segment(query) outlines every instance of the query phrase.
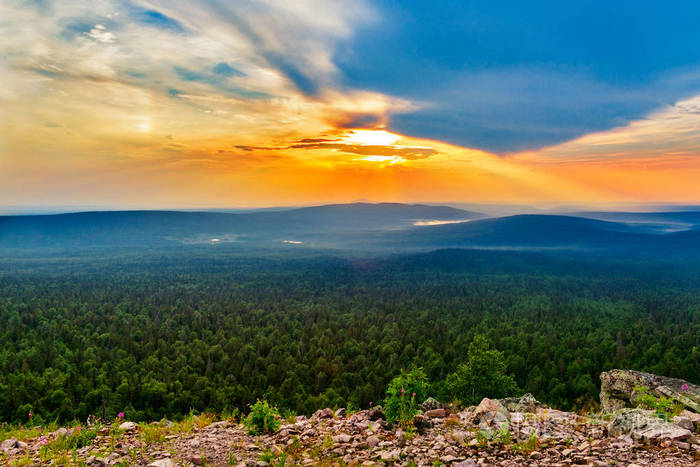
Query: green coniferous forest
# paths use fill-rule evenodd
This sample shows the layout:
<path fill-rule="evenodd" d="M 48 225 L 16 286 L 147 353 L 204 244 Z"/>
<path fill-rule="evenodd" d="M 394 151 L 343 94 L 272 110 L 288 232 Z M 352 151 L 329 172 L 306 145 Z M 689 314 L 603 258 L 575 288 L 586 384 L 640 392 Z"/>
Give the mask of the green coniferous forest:
<path fill-rule="evenodd" d="M 367 407 L 371 401 L 382 401 L 388 382 L 405 368 L 423 367 L 432 396 L 450 398 L 450 374 L 466 366 L 469 346 L 477 335 L 485 335 L 491 348 L 503 353 L 507 373 L 513 376 L 519 392 L 530 392 L 544 402 L 563 409 L 588 410 L 596 405 L 600 372 L 617 366 L 700 381 L 700 264 L 540 253 L 456 250 L 371 259 L 317 251 L 246 253 L 233 248 L 191 248 L 186 249 L 100 252 L 65 255 L 26 254 L 0 259 L 0 421 L 23 422 L 30 410 L 38 420 L 68 420 L 127 412 L 133 421 L 183 416 L 191 411 L 244 409 L 259 396 L 286 410 L 305 414 L 323 406 Z"/>

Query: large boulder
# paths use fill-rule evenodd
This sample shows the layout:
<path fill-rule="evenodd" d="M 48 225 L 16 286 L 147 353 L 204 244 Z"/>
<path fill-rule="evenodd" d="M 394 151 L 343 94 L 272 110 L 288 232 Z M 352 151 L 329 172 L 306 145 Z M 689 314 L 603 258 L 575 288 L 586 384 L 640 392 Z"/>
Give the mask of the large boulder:
<path fill-rule="evenodd" d="M 325 409 L 320 409 L 315 412 L 312 416 L 312 419 L 324 419 L 333 418 L 334 413 L 332 409 L 328 408 L 323 408 Z"/>
<path fill-rule="evenodd" d="M 16 438 L 10 438 L 5 440 L 0 443 L 0 452 L 2 452 L 6 454 L 10 454 L 15 452 L 15 450 L 18 450 L 18 446 L 19 442 Z"/>
<path fill-rule="evenodd" d="M 608 425 L 608 433 L 614 437 L 629 435 L 634 439 L 646 441 L 651 441 L 667 439 L 672 440 L 681 440 L 693 437 L 691 431 L 674 424 L 665 421 L 656 416 L 653 411 L 638 409 L 622 409 L 614 414 Z"/>
<path fill-rule="evenodd" d="M 647 387 L 649 393 L 657 397 L 667 397 L 677 401 L 693 412 L 700 413 L 700 387 L 684 380 L 656 375 L 633 370 L 623 370 L 615 369 L 601 374 L 601 386 L 600 399 L 603 412 L 613 412 L 623 408 L 636 406 L 636 398 L 638 393 L 634 388 L 641 387 Z"/>
<path fill-rule="evenodd" d="M 511 397 L 498 400 L 508 411 L 512 412 L 531 413 L 535 413 L 537 408 L 544 407 L 532 394 L 528 393 L 520 397 Z"/>
<path fill-rule="evenodd" d="M 483 429 L 499 429 L 503 423 L 507 423 L 510 417 L 510 413 L 508 411 L 499 401 L 486 398 L 484 398 L 474 410 L 472 414 L 473 418 L 471 423 Z"/>
<path fill-rule="evenodd" d="M 421 407 L 424 412 L 432 410 L 439 409 L 443 408 L 444 406 L 442 403 L 435 399 L 431 397 L 428 397 L 421 405 Z"/>

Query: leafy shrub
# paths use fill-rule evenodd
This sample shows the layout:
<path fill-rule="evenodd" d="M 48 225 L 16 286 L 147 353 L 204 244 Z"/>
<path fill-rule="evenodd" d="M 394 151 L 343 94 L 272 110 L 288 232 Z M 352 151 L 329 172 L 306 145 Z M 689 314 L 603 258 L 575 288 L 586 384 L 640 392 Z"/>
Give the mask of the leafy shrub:
<path fill-rule="evenodd" d="M 501 444 L 509 444 L 511 441 L 511 433 L 508 427 L 508 423 L 503 423 L 500 428 L 500 429 L 495 432 L 493 436 L 494 441 Z"/>
<path fill-rule="evenodd" d="M 450 397 L 461 402 L 466 405 L 477 405 L 483 397 L 498 398 L 510 396 L 519 390 L 513 377 L 507 373 L 506 366 L 502 352 L 490 348 L 490 344 L 484 335 L 477 335 L 469 346 L 465 363 L 459 365 L 456 371 L 446 377 L 446 384 Z"/>
<path fill-rule="evenodd" d="M 418 401 L 425 401 L 427 390 L 427 377 L 421 368 L 415 368 L 409 371 L 403 370 L 401 374 L 393 379 L 388 386 L 384 403 L 384 412 L 389 423 L 398 423 L 400 427 L 407 428 L 412 425 L 413 420 L 418 411 Z"/>
<path fill-rule="evenodd" d="M 280 416 L 276 408 L 269 405 L 267 401 L 258 399 L 256 403 L 250 406 L 251 410 L 250 414 L 244 419 L 244 424 L 248 430 L 249 434 L 254 435 L 265 433 L 271 433 L 277 431 L 281 425 Z"/>
<path fill-rule="evenodd" d="M 475 439 L 477 440 L 478 446 L 483 448 L 484 447 L 488 445 L 488 442 L 491 436 L 491 433 L 485 430 L 478 430 L 475 434 Z"/>
<path fill-rule="evenodd" d="M 637 406 L 644 409 L 654 410 L 659 418 L 669 418 L 675 416 L 683 410 L 683 406 L 675 401 L 666 397 L 662 397 L 658 398 L 648 392 L 649 388 L 645 386 L 635 386 L 633 390 L 635 394 Z"/>

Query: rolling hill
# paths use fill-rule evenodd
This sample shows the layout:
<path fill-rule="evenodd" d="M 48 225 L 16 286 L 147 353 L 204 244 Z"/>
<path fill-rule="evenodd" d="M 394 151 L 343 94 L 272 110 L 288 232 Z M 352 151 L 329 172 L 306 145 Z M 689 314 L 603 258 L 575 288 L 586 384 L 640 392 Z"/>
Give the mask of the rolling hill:
<path fill-rule="evenodd" d="M 489 218 L 479 213 L 443 206 L 356 203 L 341 205 L 331 205 L 276 211 L 264 211 L 240 213 L 161 211 L 118 211 L 74 213 L 70 214 L 0 217 L 0 248 L 75 248 L 154 247 L 221 244 L 269 248 L 300 246 L 390 252 L 450 248 L 606 250 L 620 252 L 687 252 L 700 251 L 700 213 L 694 212 L 666 213 L 604 213 L 610 220 L 595 219 L 593 213 L 577 216 L 531 214 Z"/>
<path fill-rule="evenodd" d="M 24 216 L 0 216 L 0 248 L 73 247 L 152 246 L 236 242 L 263 244 L 303 241 L 310 238 L 323 238 L 325 244 L 332 241 L 329 237 L 336 235 L 354 235 L 358 232 L 367 232 L 407 228 L 419 221 L 453 221 L 479 218 L 482 214 L 443 206 L 411 205 L 388 203 L 375 204 L 356 203 L 343 205 L 329 205 L 288 210 L 241 213 L 185 212 L 177 211 L 114 211 Z"/>

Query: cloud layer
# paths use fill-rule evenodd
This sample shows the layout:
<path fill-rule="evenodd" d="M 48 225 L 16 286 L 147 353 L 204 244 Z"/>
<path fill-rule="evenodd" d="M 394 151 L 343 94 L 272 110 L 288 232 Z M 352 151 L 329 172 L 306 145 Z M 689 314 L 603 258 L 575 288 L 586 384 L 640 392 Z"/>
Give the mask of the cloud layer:
<path fill-rule="evenodd" d="M 612 65 L 601 64 L 603 71 L 577 66 L 544 47 L 550 62 L 529 63 L 521 48 L 496 64 L 492 27 L 493 16 L 477 11 L 483 21 L 462 23 L 457 12 L 425 12 L 423 23 L 411 19 L 416 10 L 410 1 L 402 13 L 384 2 L 300 1 L 116 1 L 9 1 L 0 3 L 0 80 L 0 198 L 4 204 L 102 204 L 112 206 L 170 207 L 289 205 L 367 199 L 399 201 L 470 202 L 565 202 L 619 200 L 698 201 L 700 191 L 689 177 L 699 175 L 698 97 L 700 72 L 677 57 L 669 57 L 670 69 L 624 66 L 619 71 L 640 76 L 637 81 L 612 78 Z M 457 40 L 485 38 L 484 51 L 445 50 L 447 39 Z M 453 62 L 473 58 L 468 67 Z"/>

